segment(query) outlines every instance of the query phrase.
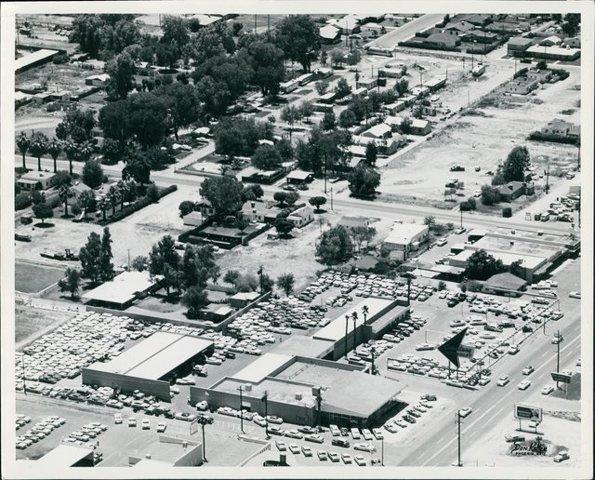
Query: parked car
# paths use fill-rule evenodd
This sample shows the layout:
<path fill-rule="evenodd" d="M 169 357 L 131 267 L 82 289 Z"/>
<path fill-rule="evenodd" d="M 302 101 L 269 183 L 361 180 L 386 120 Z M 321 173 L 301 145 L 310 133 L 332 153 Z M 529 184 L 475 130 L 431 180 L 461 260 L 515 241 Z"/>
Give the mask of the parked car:
<path fill-rule="evenodd" d="M 569 459 L 570 457 L 568 451 L 561 451 L 553 458 L 554 462 L 559 463 Z"/>
<path fill-rule="evenodd" d="M 114 423 L 117 424 L 122 424 L 123 421 L 122 416 L 120 413 L 116 413 L 114 416 Z"/>
<path fill-rule="evenodd" d="M 541 394 L 543 395 L 547 395 L 551 394 L 554 390 L 554 387 L 551 385 L 547 385 L 541 390 Z"/>
<path fill-rule="evenodd" d="M 522 374 L 527 376 L 534 372 L 534 367 L 533 367 L 530 365 L 528 365 L 522 370 Z"/>
<path fill-rule="evenodd" d="M 167 428 L 167 424 L 163 422 L 158 423 L 158 424 L 156 429 L 158 433 L 161 433 L 165 432 L 166 428 Z"/>
<path fill-rule="evenodd" d="M 510 381 L 509 377 L 507 376 L 502 376 L 498 379 L 497 384 L 497 386 L 503 386 L 507 385 Z"/>
<path fill-rule="evenodd" d="M 284 442 L 280 441 L 276 441 L 276 446 L 279 451 L 287 451 L 287 446 Z"/>
<path fill-rule="evenodd" d="M 350 442 L 349 441 L 344 439 L 336 438 L 337 439 L 332 439 L 331 444 L 334 446 L 338 446 L 346 448 L 349 448 L 350 444 Z"/>
<path fill-rule="evenodd" d="M 459 416 L 463 418 L 464 418 L 471 414 L 472 412 L 472 408 L 470 407 L 464 407 L 466 408 L 459 409 Z"/>
<path fill-rule="evenodd" d="M 531 385 L 531 381 L 527 380 L 524 380 L 520 382 L 517 387 L 520 390 L 526 390 Z"/>
<path fill-rule="evenodd" d="M 129 417 L 128 420 L 128 426 L 131 427 L 136 427 L 137 423 L 136 419 L 133 417 Z"/>
<path fill-rule="evenodd" d="M 359 455 L 356 455 L 354 458 L 355 463 L 359 466 L 366 466 L 366 462 L 363 456 Z"/>

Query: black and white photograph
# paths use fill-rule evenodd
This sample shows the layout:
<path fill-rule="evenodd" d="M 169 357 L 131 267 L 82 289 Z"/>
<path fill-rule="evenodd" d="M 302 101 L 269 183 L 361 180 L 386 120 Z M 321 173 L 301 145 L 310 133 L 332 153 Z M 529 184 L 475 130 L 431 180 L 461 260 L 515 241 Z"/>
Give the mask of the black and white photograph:
<path fill-rule="evenodd" d="M 38 2 L 2 4 L 2 285 L 2 478 L 591 478 L 593 466 L 593 123 L 594 3 L 586 1 L 371 2 Z"/>

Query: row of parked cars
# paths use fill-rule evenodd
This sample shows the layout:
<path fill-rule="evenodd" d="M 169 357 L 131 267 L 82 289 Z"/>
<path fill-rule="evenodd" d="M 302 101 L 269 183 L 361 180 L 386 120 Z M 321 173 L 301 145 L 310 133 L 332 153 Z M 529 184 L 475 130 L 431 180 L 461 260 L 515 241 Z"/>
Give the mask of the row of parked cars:
<path fill-rule="evenodd" d="M 420 397 L 420 399 L 417 404 L 408 406 L 405 410 L 401 411 L 396 417 L 386 422 L 383 426 L 384 429 L 391 433 L 396 433 L 400 430 L 407 428 L 411 424 L 415 424 L 420 417 L 433 408 L 433 402 L 438 399 L 433 395 L 425 394 Z"/>
<path fill-rule="evenodd" d="M 95 439 L 104 432 L 108 430 L 108 426 L 99 422 L 91 422 L 81 427 L 79 430 L 70 433 L 63 440 L 64 443 L 83 445 Z"/>
<path fill-rule="evenodd" d="M 361 455 L 352 455 L 346 452 L 341 453 L 319 449 L 316 452 L 316 456 L 320 462 L 324 462 L 329 461 L 333 463 L 341 463 L 348 465 L 354 464 L 360 466 L 366 466 L 368 461 Z M 281 452 L 289 451 L 295 455 L 302 453 L 306 458 L 315 456 L 314 455 L 312 448 L 307 445 L 302 445 L 301 447 L 294 443 L 288 445 L 282 441 L 277 441 L 276 444 L 277 449 Z M 379 460 L 376 461 L 372 460 L 374 464 L 379 462 Z"/>
<path fill-rule="evenodd" d="M 27 448 L 50 435 L 55 430 L 64 425 L 66 421 L 64 418 L 56 416 L 49 416 L 37 422 L 27 431 L 18 435 L 15 440 L 17 449 L 23 450 Z M 31 418 L 20 413 L 16 418 L 17 430 L 27 424 L 31 422 Z"/>

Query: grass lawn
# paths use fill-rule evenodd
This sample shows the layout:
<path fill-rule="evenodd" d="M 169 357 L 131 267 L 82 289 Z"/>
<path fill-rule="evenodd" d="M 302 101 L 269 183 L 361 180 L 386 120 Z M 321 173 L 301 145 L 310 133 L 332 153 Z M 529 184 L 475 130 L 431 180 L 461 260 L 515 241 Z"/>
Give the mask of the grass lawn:
<path fill-rule="evenodd" d="M 41 330 L 67 317 L 71 318 L 75 314 L 58 311 L 43 310 L 27 307 L 17 305 L 15 309 L 15 342 L 19 342 Z"/>
<path fill-rule="evenodd" d="M 64 275 L 64 270 L 56 268 L 17 262 L 15 265 L 15 286 L 16 290 L 26 293 L 36 293 L 57 282 Z"/>

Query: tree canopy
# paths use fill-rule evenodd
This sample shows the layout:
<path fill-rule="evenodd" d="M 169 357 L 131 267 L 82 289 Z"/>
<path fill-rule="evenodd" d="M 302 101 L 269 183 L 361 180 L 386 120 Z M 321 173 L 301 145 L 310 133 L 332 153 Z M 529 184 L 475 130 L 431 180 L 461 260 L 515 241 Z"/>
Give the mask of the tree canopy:
<path fill-rule="evenodd" d="M 311 62 L 312 58 L 315 58 L 320 47 L 318 27 L 309 15 L 289 15 L 276 25 L 276 31 L 275 42 L 284 52 L 286 57 L 291 60 L 300 63 L 306 72 L 310 71 Z"/>
<path fill-rule="evenodd" d="M 470 279 L 479 280 L 486 280 L 495 274 L 500 273 L 506 270 L 501 260 L 497 260 L 491 255 L 484 250 L 482 249 L 476 251 L 469 257 L 465 271 L 465 275 Z"/>
<path fill-rule="evenodd" d="M 374 195 L 378 186 L 380 185 L 380 174 L 373 168 L 361 162 L 353 171 L 349 178 L 349 188 L 354 196 L 359 196 L 366 197 Z"/>
<path fill-rule="evenodd" d="M 325 265 L 333 265 L 344 262 L 349 259 L 353 252 L 353 244 L 349 234 L 346 228 L 342 226 L 337 226 L 323 232 L 318 242 L 316 249 L 316 254 Z"/>
<path fill-rule="evenodd" d="M 241 208 L 243 204 L 242 194 L 243 192 L 243 187 L 242 183 L 232 176 L 223 176 L 221 177 L 209 177 L 204 180 L 200 187 L 200 192 L 201 196 L 208 200 L 215 212 L 215 215 L 222 218 L 228 215 L 234 216 Z"/>

